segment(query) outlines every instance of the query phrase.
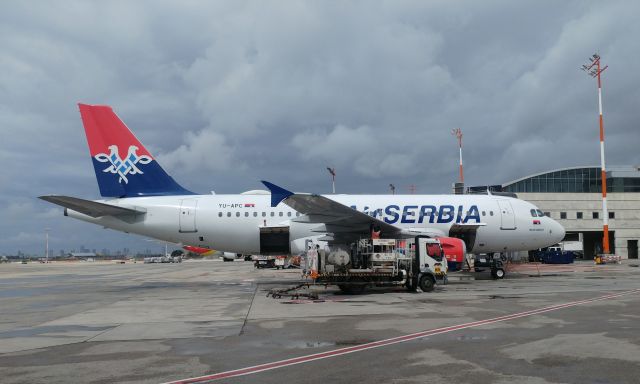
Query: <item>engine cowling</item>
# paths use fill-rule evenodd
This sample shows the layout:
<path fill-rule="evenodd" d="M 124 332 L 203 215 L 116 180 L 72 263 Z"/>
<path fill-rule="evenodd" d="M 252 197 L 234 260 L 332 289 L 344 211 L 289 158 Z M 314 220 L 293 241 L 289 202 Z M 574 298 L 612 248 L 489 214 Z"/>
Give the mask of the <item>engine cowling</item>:
<path fill-rule="evenodd" d="M 466 253 L 466 245 L 464 241 L 460 239 L 452 237 L 438 237 L 438 241 L 439 240 L 446 257 L 449 270 L 459 270 L 463 265 Z"/>

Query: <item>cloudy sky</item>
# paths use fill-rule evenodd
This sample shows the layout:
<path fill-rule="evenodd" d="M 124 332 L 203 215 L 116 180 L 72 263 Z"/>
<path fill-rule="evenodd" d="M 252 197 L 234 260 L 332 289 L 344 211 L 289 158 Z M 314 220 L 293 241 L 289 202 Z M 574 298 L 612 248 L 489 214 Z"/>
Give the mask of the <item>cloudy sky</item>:
<path fill-rule="evenodd" d="M 597 50 L 609 67 L 603 79 L 607 163 L 611 165 L 640 165 L 640 37 L 640 3 L 617 1 L 382 1 L 231 1 L 224 2 L 2 1 L 0 9 L 0 253 L 44 252 L 44 228 L 50 227 L 52 249 L 105 248 L 160 249 L 159 245 L 137 236 L 120 234 L 62 217 L 62 209 L 35 199 L 39 195 L 55 193 L 98 199 L 99 195 L 76 103 L 109 104 L 181 185 L 198 192 L 234 193 L 261 188 L 260 178 L 300 191 L 327 193 L 331 187 L 326 165 L 336 166 L 338 193 L 388 193 L 388 183 L 394 183 L 400 193 L 415 184 L 418 193 L 447 193 L 457 177 L 457 146 L 450 129 L 460 127 L 464 133 L 465 179 L 473 185 L 501 183 L 537 172 L 561 167 L 599 164 L 596 82 L 578 68 Z"/>

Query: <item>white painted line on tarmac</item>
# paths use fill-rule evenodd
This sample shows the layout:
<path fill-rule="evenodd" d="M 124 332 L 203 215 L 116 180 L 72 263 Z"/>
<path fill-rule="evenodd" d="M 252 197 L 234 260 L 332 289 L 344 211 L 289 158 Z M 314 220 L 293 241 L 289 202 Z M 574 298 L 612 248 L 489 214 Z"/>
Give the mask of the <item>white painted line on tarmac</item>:
<path fill-rule="evenodd" d="M 168 382 L 163 384 L 186 384 L 199 383 L 252 374 L 280 368 L 338 356 L 405 342 L 430 336 L 452 332 L 459 330 L 521 318 L 600 301 L 612 299 L 640 292 L 640 289 L 630 290 L 583 300 L 565 303 L 488 319 L 413 333 L 402 336 L 362 344 L 355 346 L 336 349 L 329 351 L 302 356 L 248 367 L 201 376 Z"/>

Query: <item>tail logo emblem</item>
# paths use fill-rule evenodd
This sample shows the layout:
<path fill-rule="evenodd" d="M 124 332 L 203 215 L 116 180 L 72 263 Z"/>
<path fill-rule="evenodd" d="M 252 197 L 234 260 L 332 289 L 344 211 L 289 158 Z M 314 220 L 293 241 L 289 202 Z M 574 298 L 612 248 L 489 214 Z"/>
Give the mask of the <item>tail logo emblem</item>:
<path fill-rule="evenodd" d="M 119 175 L 119 183 L 128 183 L 127 175 L 143 174 L 144 172 L 138 168 L 137 164 L 147 164 L 154 160 L 150 157 L 145 155 L 139 156 L 136 154 L 138 147 L 134 145 L 129 146 L 127 155 L 124 160 L 119 157 L 118 145 L 112 145 L 107 148 L 111 151 L 108 155 L 104 153 L 100 153 L 94 156 L 97 161 L 112 164 L 102 171 Z"/>

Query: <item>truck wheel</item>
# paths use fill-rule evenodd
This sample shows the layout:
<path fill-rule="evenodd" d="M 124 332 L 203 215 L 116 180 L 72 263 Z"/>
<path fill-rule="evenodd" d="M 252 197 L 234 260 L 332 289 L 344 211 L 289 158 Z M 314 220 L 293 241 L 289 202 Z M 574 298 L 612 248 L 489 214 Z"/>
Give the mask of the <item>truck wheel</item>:
<path fill-rule="evenodd" d="M 494 273 L 494 277 L 498 279 L 503 279 L 505 275 L 505 273 L 504 269 L 500 268 L 497 268 Z"/>
<path fill-rule="evenodd" d="M 430 292 L 434 290 L 435 282 L 432 276 L 426 275 L 421 277 L 419 284 L 420 288 L 423 292 Z"/>

